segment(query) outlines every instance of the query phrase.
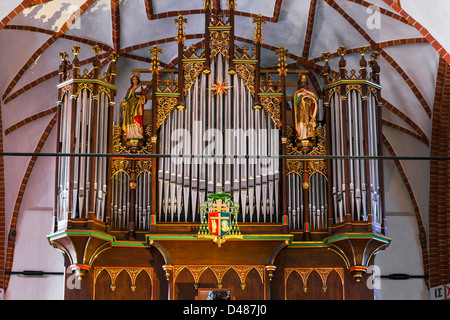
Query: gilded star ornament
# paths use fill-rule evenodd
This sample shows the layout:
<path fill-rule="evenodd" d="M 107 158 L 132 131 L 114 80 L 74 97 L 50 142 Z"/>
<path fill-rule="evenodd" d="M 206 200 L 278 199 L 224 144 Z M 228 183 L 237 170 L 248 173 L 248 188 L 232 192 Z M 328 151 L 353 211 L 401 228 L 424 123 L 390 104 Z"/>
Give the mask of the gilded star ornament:
<path fill-rule="evenodd" d="M 209 90 L 214 90 L 213 96 L 214 95 L 219 94 L 220 96 L 224 93 L 228 95 L 227 89 L 231 88 L 233 86 L 226 86 L 226 83 L 227 81 L 222 82 L 220 79 L 217 79 L 217 82 L 213 83 L 213 87 L 208 89 Z"/>

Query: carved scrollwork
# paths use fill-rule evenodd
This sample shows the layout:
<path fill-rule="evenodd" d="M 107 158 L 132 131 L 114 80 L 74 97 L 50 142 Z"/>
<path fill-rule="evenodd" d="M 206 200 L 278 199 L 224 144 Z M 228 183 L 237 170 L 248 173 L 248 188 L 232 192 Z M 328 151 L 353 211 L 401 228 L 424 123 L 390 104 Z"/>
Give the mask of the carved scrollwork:
<path fill-rule="evenodd" d="M 219 53 L 221 53 L 227 60 L 229 56 L 229 47 L 230 31 L 216 30 L 215 31 L 211 31 L 210 37 L 211 41 L 211 58 L 213 58 Z"/>
<path fill-rule="evenodd" d="M 114 125 L 113 132 L 113 140 L 112 153 L 117 154 L 124 154 L 128 152 L 126 147 L 125 147 L 123 143 L 123 139 L 122 130 L 120 126 L 116 125 Z"/>
<path fill-rule="evenodd" d="M 131 171 L 131 169 L 130 160 L 122 159 L 112 160 L 112 168 L 111 175 L 113 176 L 118 172 L 124 172 L 130 175 Z"/>
<path fill-rule="evenodd" d="M 136 168 L 135 172 L 138 177 L 141 173 L 146 172 L 150 173 L 151 172 L 152 164 L 152 160 L 138 160 L 136 164 Z"/>
<path fill-rule="evenodd" d="M 122 128 L 116 124 L 113 129 L 113 130 L 112 153 L 117 154 L 128 154 L 130 153 L 123 141 L 123 137 Z M 151 136 L 151 125 L 149 125 L 144 128 L 144 135 L 146 143 L 142 148 L 137 151 L 137 154 L 148 154 L 152 153 Z"/>
<path fill-rule="evenodd" d="M 240 63 L 236 64 L 236 71 L 238 74 L 242 79 L 252 95 L 254 96 L 255 92 L 255 68 L 256 68 L 254 64 L 244 63 Z"/>
<path fill-rule="evenodd" d="M 294 159 L 289 159 L 286 161 L 287 165 L 287 174 L 295 173 L 299 175 L 306 174 L 310 177 L 317 172 L 326 176 L 327 172 L 326 160 L 317 159 L 319 160 L 313 159 L 304 160 Z M 317 126 L 315 131 L 316 144 L 307 155 L 314 156 L 327 155 L 326 144 L 325 127 L 321 126 Z M 288 155 L 303 155 L 302 151 L 297 148 L 293 143 L 294 137 L 294 131 L 292 127 L 287 127 L 288 142 L 286 147 Z M 304 161 L 308 162 L 305 170 Z"/>
<path fill-rule="evenodd" d="M 362 85 L 360 84 L 350 84 L 346 86 L 346 92 L 347 96 L 348 94 L 351 90 L 357 90 L 361 95 L 362 93 Z"/>
<path fill-rule="evenodd" d="M 161 96 L 157 98 L 158 107 L 157 118 L 157 128 L 159 128 L 165 120 L 169 114 L 175 107 L 177 104 L 177 99 L 176 97 L 168 96 Z"/>
<path fill-rule="evenodd" d="M 86 89 L 92 92 L 93 92 L 93 87 L 94 89 L 93 83 L 86 82 L 82 82 L 77 84 L 77 93 L 75 94 L 79 95 L 77 94 L 84 89 Z"/>
<path fill-rule="evenodd" d="M 260 101 L 263 106 L 264 110 L 268 113 L 278 128 L 281 128 L 281 119 L 280 110 L 281 98 L 278 96 L 260 96 Z"/>
<path fill-rule="evenodd" d="M 112 100 L 111 97 L 112 96 L 111 93 L 111 89 L 108 88 L 104 86 L 100 85 L 98 87 L 98 91 L 99 97 L 102 92 L 103 92 L 108 96 L 110 101 Z"/>
<path fill-rule="evenodd" d="M 203 69 L 203 62 L 189 62 L 184 65 L 184 79 L 185 89 L 186 91 L 190 90 L 190 89 L 197 79 L 198 77 L 201 73 Z"/>

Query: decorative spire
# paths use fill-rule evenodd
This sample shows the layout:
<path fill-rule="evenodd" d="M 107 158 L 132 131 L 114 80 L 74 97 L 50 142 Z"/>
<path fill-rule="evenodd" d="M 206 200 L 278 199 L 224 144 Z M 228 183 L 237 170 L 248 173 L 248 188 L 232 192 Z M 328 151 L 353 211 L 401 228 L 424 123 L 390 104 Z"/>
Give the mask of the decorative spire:
<path fill-rule="evenodd" d="M 78 77 L 79 73 L 79 60 L 77 56 L 80 53 L 81 49 L 78 45 L 74 45 L 72 49 L 72 53 L 73 51 L 75 58 L 74 56 L 73 63 L 73 76 L 74 78 Z"/>
<path fill-rule="evenodd" d="M 109 72 L 110 73 L 110 77 L 109 81 L 114 84 L 115 82 L 116 70 L 117 72 L 116 62 L 119 56 L 116 51 L 114 51 L 110 54 L 109 58 L 111 61 Z"/>
<path fill-rule="evenodd" d="M 346 70 L 346 62 L 344 58 L 344 57 L 347 52 L 346 48 L 344 46 L 340 46 L 337 52 L 341 57 L 340 61 L 339 62 L 340 74 L 340 78 L 342 79 L 346 78 L 347 71 Z"/>
<path fill-rule="evenodd" d="M 96 45 L 92 48 L 93 52 L 94 50 L 95 56 L 93 63 L 94 78 L 98 78 L 99 77 L 99 73 L 100 61 L 98 57 L 98 54 L 103 51 L 98 45 Z"/>
<path fill-rule="evenodd" d="M 360 67 L 360 74 L 362 79 L 366 79 L 367 75 L 367 71 L 366 69 L 367 63 L 364 56 L 367 51 L 368 53 L 368 49 L 364 46 L 361 46 L 359 50 L 360 54 L 361 54 Z"/>
<path fill-rule="evenodd" d="M 116 51 L 112 51 L 109 57 L 109 59 L 115 63 L 117 60 L 119 56 Z"/>
<path fill-rule="evenodd" d="M 65 62 L 66 62 L 69 56 L 66 51 L 63 51 L 59 53 L 59 57 L 60 56 L 62 61 Z"/>
<path fill-rule="evenodd" d="M 228 10 L 231 11 L 231 10 L 235 10 L 236 5 L 236 1 L 234 0 L 229 0 L 228 3 Z"/>
<path fill-rule="evenodd" d="M 160 62 L 159 64 L 160 57 L 159 59 L 158 54 L 161 53 L 162 53 L 162 49 L 160 47 L 159 49 L 156 43 L 153 47 L 153 49 L 149 49 L 149 54 L 153 54 L 152 58 L 151 59 L 151 73 L 154 75 L 158 75 Z"/>
<path fill-rule="evenodd" d="M 174 19 L 174 23 L 177 24 L 178 24 L 177 31 L 177 35 L 175 38 L 176 41 L 177 39 L 177 43 L 184 43 L 185 40 L 184 25 L 182 24 L 187 23 L 187 19 L 185 18 L 180 14 L 177 19 Z"/>
<path fill-rule="evenodd" d="M 74 45 L 72 49 L 73 54 L 74 52 L 75 57 L 80 53 L 81 49 L 78 45 Z"/>
<path fill-rule="evenodd" d="M 253 39 L 255 40 L 255 44 L 261 44 L 263 39 L 265 39 L 261 36 L 263 35 L 262 28 L 263 30 L 262 24 L 265 23 L 266 23 L 266 19 L 264 17 L 263 19 L 261 15 L 258 15 L 257 17 L 253 19 L 253 23 L 256 23 L 255 31 L 254 33 L 255 35 Z"/>
<path fill-rule="evenodd" d="M 94 52 L 97 57 L 99 53 L 103 51 L 98 45 L 95 45 L 92 49 Z"/>
<path fill-rule="evenodd" d="M 322 58 L 324 59 L 325 63 L 323 70 L 323 74 L 326 82 L 327 84 L 329 80 L 330 68 L 328 62 L 331 57 L 331 54 L 327 51 L 323 53 Z"/>
<path fill-rule="evenodd" d="M 211 0 L 205 0 L 203 5 L 206 11 L 207 10 L 211 10 Z"/>
<path fill-rule="evenodd" d="M 378 63 L 379 54 L 380 53 L 375 51 L 375 52 L 372 53 L 371 58 L 370 65 L 372 69 L 372 79 L 375 83 L 379 83 L 379 79 L 380 67 Z"/>
<path fill-rule="evenodd" d="M 290 54 L 288 53 L 290 52 L 286 49 L 284 49 L 284 46 L 279 46 L 281 47 L 274 52 L 281 57 L 278 58 L 279 63 L 278 64 L 278 69 L 277 69 L 281 77 L 283 74 L 285 77 L 287 73 L 286 62 L 286 55 Z"/>
<path fill-rule="evenodd" d="M 65 81 L 67 76 L 68 67 L 69 63 L 67 59 L 68 59 L 69 56 L 66 51 L 63 51 L 59 53 L 59 55 L 61 58 L 61 64 L 59 68 L 60 82 Z"/>

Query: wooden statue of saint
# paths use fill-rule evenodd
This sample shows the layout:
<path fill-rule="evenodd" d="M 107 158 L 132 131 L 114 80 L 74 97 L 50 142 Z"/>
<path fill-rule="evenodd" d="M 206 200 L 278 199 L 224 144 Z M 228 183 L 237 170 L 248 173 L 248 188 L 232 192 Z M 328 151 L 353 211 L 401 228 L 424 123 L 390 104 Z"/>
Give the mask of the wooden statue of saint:
<path fill-rule="evenodd" d="M 316 125 L 316 117 L 318 106 L 318 99 L 315 93 L 311 91 L 308 87 L 307 76 L 302 74 L 298 82 L 298 86 L 293 95 L 293 103 L 295 122 L 296 140 L 303 140 L 315 137 L 314 136 L 314 132 Z"/>
<path fill-rule="evenodd" d="M 143 145 L 144 137 L 143 118 L 144 110 L 144 106 L 147 101 L 146 96 L 147 88 L 144 89 L 141 85 L 141 81 L 137 75 L 133 75 L 130 79 L 131 85 L 126 94 L 122 102 L 123 116 L 122 129 L 124 138 L 128 147 L 133 151 L 135 151 Z"/>

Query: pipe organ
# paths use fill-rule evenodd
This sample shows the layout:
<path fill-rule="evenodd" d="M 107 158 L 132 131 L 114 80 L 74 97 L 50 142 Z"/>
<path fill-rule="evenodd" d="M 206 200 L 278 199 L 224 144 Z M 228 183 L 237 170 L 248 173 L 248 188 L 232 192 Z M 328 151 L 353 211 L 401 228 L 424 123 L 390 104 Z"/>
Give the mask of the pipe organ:
<path fill-rule="evenodd" d="M 375 51 L 368 64 L 365 58 L 366 48 L 360 48 L 359 71 L 347 71 L 344 46 L 338 49 L 339 70 L 331 70 L 328 62 L 332 55 L 327 52 L 322 57 L 325 63 L 321 70 L 324 84 L 320 94 L 310 87 L 311 71 L 287 66 L 288 51 L 282 47 L 275 51 L 279 64 L 269 69 L 261 69 L 262 24 L 266 21 L 260 16 L 254 18 L 255 32 L 253 53 L 234 44 L 234 1 L 229 1 L 227 19 L 214 12 L 212 1 L 205 1 L 205 38 L 201 46 L 184 47 L 184 26 L 189 21 L 181 16 L 175 19 L 179 64 L 173 69 L 160 68 L 159 61 L 160 48 L 156 45 L 149 51 L 151 62 L 149 69 L 132 69 L 131 87 L 120 104 L 116 100 L 116 52 L 111 54 L 107 72 L 100 76 L 99 47 L 94 47 L 93 71 L 80 73 L 77 46 L 73 47 L 74 59 L 70 64 L 67 53 L 61 53 L 59 94 L 57 162 L 54 228 L 48 239 L 52 246 L 64 253 L 67 265 L 84 281 L 91 281 L 94 291 L 81 294 L 90 299 L 108 296 L 112 298 L 140 297 L 136 285 L 129 291 L 120 291 L 114 281 L 121 270 L 146 270 L 151 279 L 152 298 L 195 299 L 199 288 L 228 286 L 237 299 L 303 299 L 307 293 L 308 276 L 316 269 L 321 281 L 319 291 L 311 291 L 315 298 L 373 297 L 373 291 L 354 284 L 368 276 L 366 272 L 375 255 L 389 245 L 383 207 L 383 165 L 378 156 L 382 155 L 380 70 Z M 124 126 L 127 112 L 134 112 L 131 122 Z M 327 292 L 327 281 L 333 281 L 334 292 Z M 145 73 L 151 76 L 150 80 L 140 80 Z M 76 297 L 66 289 L 68 299 Z M 111 276 L 104 279 L 103 270 Z"/>

